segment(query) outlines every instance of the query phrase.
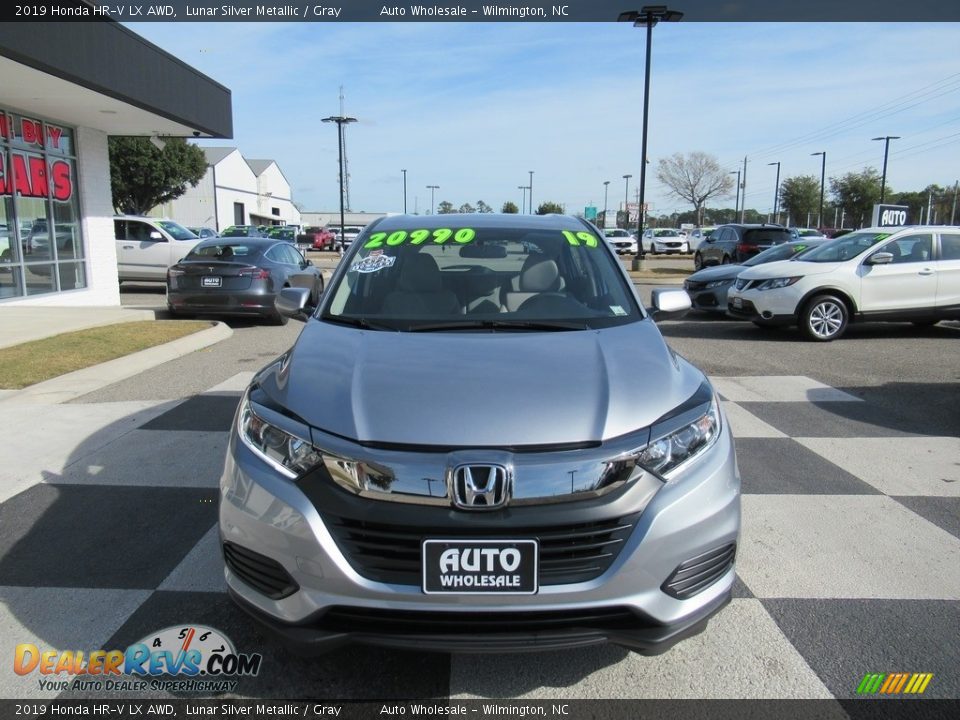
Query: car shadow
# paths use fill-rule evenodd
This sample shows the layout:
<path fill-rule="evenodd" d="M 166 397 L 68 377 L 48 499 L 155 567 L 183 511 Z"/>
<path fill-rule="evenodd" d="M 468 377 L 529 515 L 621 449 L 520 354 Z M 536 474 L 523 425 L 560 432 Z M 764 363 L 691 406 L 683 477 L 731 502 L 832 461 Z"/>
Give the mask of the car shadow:
<path fill-rule="evenodd" d="M 751 322 L 720 316 L 715 317 L 689 314 L 682 319 L 665 321 L 658 324 L 662 335 L 667 338 L 671 337 L 734 340 L 740 339 L 754 341 L 796 342 L 814 345 L 813 341 L 808 340 L 796 326 L 756 326 Z M 854 323 L 848 326 L 842 338 L 833 342 L 841 343 L 860 340 L 958 337 L 957 332 L 960 328 L 960 321 L 946 320 L 932 326 L 916 326 L 910 323 Z"/>

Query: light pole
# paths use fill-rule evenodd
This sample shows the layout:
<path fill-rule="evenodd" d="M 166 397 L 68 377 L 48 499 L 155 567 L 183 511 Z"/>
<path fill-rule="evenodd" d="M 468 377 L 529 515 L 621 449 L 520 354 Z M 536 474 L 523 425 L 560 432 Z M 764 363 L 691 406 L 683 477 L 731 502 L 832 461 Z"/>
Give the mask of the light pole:
<path fill-rule="evenodd" d="M 647 153 L 648 123 L 652 43 L 652 28 L 660 21 L 679 21 L 683 16 L 682 12 L 671 10 L 662 5 L 642 7 L 640 11 L 632 11 L 621 13 L 617 20 L 632 22 L 635 27 L 645 26 L 646 30 L 646 43 L 644 97 L 642 127 L 640 191 L 638 203 L 638 253 L 633 257 L 632 270 L 639 270 L 640 263 L 645 257 L 642 240 L 644 222 L 645 184 Z"/>
<path fill-rule="evenodd" d="M 407 170 L 402 168 L 403 178 L 403 182 L 404 204 L 404 214 L 407 214 Z"/>
<path fill-rule="evenodd" d="M 768 166 L 776 165 L 777 169 L 776 177 L 774 211 L 775 222 L 779 225 L 779 187 L 780 161 L 768 163 Z"/>
<path fill-rule="evenodd" d="M 823 199 L 824 195 L 825 171 L 826 151 L 811 153 L 811 156 L 822 156 L 821 182 L 819 206 L 817 227 L 820 228 L 822 225 Z"/>
<path fill-rule="evenodd" d="M 517 188 L 522 190 L 522 197 L 520 211 L 521 214 L 524 214 L 526 209 L 526 199 L 527 195 L 526 194 L 527 186 L 522 185 Z"/>
<path fill-rule="evenodd" d="M 529 171 L 528 198 L 529 210 L 530 214 L 534 214 L 533 213 L 532 205 L 533 207 L 532 198 L 532 180 L 534 171 Z"/>
<path fill-rule="evenodd" d="M 885 145 L 882 178 L 881 193 L 880 204 L 884 203 L 885 195 L 885 184 L 887 172 L 887 166 L 889 146 L 889 141 L 893 139 L 900 139 L 900 136 L 884 136 L 882 137 L 876 137 L 871 139 L 874 141 L 884 141 Z"/>
<path fill-rule="evenodd" d="M 625 181 L 625 193 L 624 214 L 625 212 L 624 228 L 628 230 L 629 226 L 628 194 L 629 179 L 632 178 L 632 174 L 626 174 L 622 176 Z"/>
<path fill-rule="evenodd" d="M 340 211 L 340 235 L 339 235 L 342 251 L 344 238 L 344 183 L 343 160 L 343 125 L 355 122 L 357 122 L 357 118 L 342 116 L 332 116 L 322 119 L 322 122 L 336 122 L 338 130 L 338 145 L 339 179 Z"/>
<path fill-rule="evenodd" d="M 431 190 L 431 215 L 435 215 L 434 195 L 434 191 L 440 187 L 436 185 L 428 185 L 427 188 Z"/>
<path fill-rule="evenodd" d="M 739 210 L 740 181 L 741 177 L 741 172 L 739 168 L 737 171 L 730 171 L 730 175 L 736 174 L 737 176 L 736 192 L 735 207 L 735 213 L 734 220 L 736 220 L 738 216 Z"/>
<path fill-rule="evenodd" d="M 603 183 L 605 187 L 604 192 L 604 204 L 603 223 L 603 227 L 606 228 L 607 226 L 608 197 L 608 187 L 611 181 L 604 181 Z"/>

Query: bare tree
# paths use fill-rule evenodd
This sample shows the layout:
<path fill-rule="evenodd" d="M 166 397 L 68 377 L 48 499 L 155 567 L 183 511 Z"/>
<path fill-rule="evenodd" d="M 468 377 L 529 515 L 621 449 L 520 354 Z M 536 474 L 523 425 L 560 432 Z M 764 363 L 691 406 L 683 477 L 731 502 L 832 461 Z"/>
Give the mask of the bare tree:
<path fill-rule="evenodd" d="M 698 225 L 702 225 L 703 211 L 706 201 L 713 197 L 729 196 L 735 184 L 727 171 L 721 168 L 715 157 L 699 151 L 685 155 L 677 153 L 670 157 L 658 160 L 657 179 L 668 187 L 673 195 L 692 204 L 696 213 Z"/>

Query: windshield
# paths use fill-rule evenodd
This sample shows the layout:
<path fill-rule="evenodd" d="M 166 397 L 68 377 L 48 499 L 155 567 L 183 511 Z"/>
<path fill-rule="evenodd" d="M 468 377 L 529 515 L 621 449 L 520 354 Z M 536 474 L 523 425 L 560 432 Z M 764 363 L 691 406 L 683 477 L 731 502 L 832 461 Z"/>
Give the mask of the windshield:
<path fill-rule="evenodd" d="M 795 255 L 811 247 L 803 243 L 788 243 L 775 246 L 764 251 L 752 257 L 742 264 L 748 267 L 770 262 L 789 259 Z"/>
<path fill-rule="evenodd" d="M 804 255 L 803 260 L 810 262 L 841 262 L 856 257 L 883 240 L 890 237 L 890 233 L 860 232 L 855 232 L 828 242 L 812 250 Z"/>
<path fill-rule="evenodd" d="M 610 251 L 594 232 L 572 220 L 564 226 L 523 227 L 499 226 L 471 227 L 469 218 L 448 218 L 449 227 L 437 226 L 443 219 L 414 219 L 412 224 L 388 223 L 389 231 L 379 231 L 380 225 L 364 236 L 358 251 L 347 257 L 348 268 L 333 285 L 323 319 L 391 330 L 431 330 L 519 326 L 540 329 L 553 322 L 557 329 L 586 329 L 623 324 L 642 318 L 632 293 Z"/>
<path fill-rule="evenodd" d="M 161 227 L 171 236 L 176 240 L 194 240 L 198 239 L 198 236 L 186 228 L 173 221 L 158 221 L 157 224 Z"/>
<path fill-rule="evenodd" d="M 654 230 L 654 236 L 659 237 L 679 237 L 679 233 L 673 230 Z"/>

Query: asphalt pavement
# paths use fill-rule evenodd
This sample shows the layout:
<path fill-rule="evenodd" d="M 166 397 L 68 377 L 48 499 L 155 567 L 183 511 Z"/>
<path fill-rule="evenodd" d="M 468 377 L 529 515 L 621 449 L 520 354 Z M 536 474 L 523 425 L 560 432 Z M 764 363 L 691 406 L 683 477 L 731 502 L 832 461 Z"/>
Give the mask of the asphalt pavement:
<path fill-rule="evenodd" d="M 227 320 L 234 333 L 225 340 L 64 403 L 44 406 L 10 397 L 1 402 L 5 418 L 18 441 L 0 446 L 0 650 L 12 658 L 14 644 L 32 642 L 43 648 L 120 648 L 169 626 L 195 622 L 220 629 L 243 651 L 265 655 L 260 675 L 243 679 L 230 694 L 241 697 L 373 699 L 404 698 L 848 698 L 867 672 L 933 672 L 925 697 L 960 698 L 960 461 L 960 322 L 926 328 L 889 324 L 851 326 L 845 339 L 827 344 L 805 343 L 794 329 L 766 331 L 747 323 L 692 316 L 660 324 L 668 343 L 712 377 L 734 432 L 743 482 L 743 526 L 735 598 L 710 624 L 706 632 L 657 657 L 645 658 L 611 646 L 514 656 L 428 654 L 353 647 L 314 660 L 294 657 L 262 634 L 225 594 L 216 527 L 216 496 L 230 422 L 240 392 L 257 369 L 294 343 L 302 325 L 293 320 L 284 328 Z M 0 675 L 0 697 L 18 698 L 75 697 L 84 693 L 41 688 L 37 675 Z M 126 307 L 162 307 L 162 287 L 124 285 L 121 298 Z M 166 696 L 170 693 L 117 692 L 109 697 Z M 636 382 L 645 381 L 638 362 Z"/>

